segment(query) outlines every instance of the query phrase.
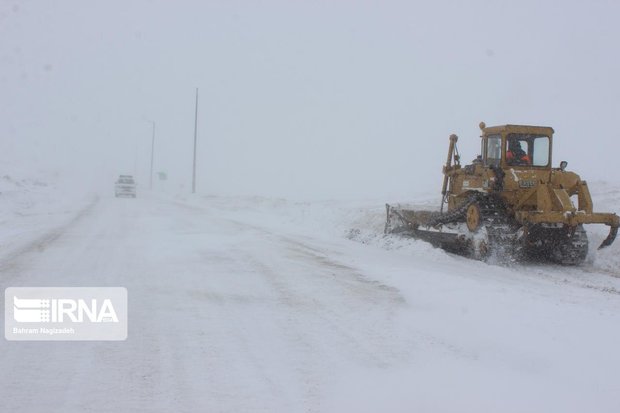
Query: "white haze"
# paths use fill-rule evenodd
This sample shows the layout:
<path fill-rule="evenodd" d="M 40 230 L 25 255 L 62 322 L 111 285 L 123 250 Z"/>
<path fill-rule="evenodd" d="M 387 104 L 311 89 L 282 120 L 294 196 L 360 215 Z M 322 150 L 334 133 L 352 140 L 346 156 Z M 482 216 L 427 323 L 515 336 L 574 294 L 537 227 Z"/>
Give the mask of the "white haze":
<path fill-rule="evenodd" d="M 620 3 L 609 1 L 418 2 L 414 1 L 106 1 L 0 1 L 0 162 L 33 170 L 65 174 L 85 189 L 108 191 L 118 173 L 134 173 L 143 187 L 148 184 L 152 119 L 156 122 L 155 170 L 168 172 L 167 189 L 190 191 L 195 88 L 200 87 L 198 167 L 198 191 L 204 193 L 269 195 L 295 198 L 408 197 L 421 191 L 438 191 L 449 133 L 458 133 L 464 161 L 473 158 L 479 146 L 477 123 L 483 119 L 487 124 L 521 123 L 553 126 L 556 132 L 554 163 L 564 160 L 585 179 L 613 179 L 620 137 L 615 121 L 620 109 L 619 62 L 618 51 Z"/>

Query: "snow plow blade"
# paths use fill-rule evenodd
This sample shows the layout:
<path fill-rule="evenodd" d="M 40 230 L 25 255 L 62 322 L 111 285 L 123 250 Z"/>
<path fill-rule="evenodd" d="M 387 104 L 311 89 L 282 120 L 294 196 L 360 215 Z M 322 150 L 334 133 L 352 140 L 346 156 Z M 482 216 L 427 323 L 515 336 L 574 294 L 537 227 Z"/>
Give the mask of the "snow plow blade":
<path fill-rule="evenodd" d="M 399 207 L 394 207 L 389 204 L 385 204 L 385 210 L 387 217 L 385 223 L 385 228 L 383 232 L 386 234 L 398 234 L 415 232 L 420 225 L 419 219 L 416 219 L 416 211 L 402 209 Z"/>
<path fill-rule="evenodd" d="M 471 245 L 471 240 L 461 232 L 453 230 L 447 226 L 443 225 L 435 225 L 436 217 L 440 216 L 438 212 L 423 210 L 414 210 L 404 209 L 386 204 L 386 222 L 384 230 L 384 234 L 392 234 L 410 237 L 428 242 L 434 246 L 453 252 L 465 252 Z"/>

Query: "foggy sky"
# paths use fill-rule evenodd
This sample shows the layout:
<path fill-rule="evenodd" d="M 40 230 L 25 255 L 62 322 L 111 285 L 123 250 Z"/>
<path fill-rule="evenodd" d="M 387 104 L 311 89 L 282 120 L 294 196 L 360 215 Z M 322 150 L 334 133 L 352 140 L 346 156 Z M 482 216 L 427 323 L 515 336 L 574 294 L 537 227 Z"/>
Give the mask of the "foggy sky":
<path fill-rule="evenodd" d="M 200 87 L 198 171 L 198 189 L 200 193 L 251 194 L 304 198 L 388 197 L 406 199 L 418 192 L 439 190 L 449 133 L 457 133 L 464 161 L 474 159 L 479 147 L 479 121 L 489 124 L 519 123 L 552 126 L 555 130 L 554 165 L 564 160 L 585 179 L 619 181 L 616 167 L 620 136 L 615 120 L 620 112 L 620 54 L 618 50 L 620 3 L 609 1 L 470 1 L 161 1 L 0 1 L 0 163 L 0 176 L 10 172 L 10 164 L 35 169 L 58 170 L 80 177 L 80 184 L 106 189 L 119 173 L 134 173 L 141 185 L 148 184 L 152 120 L 156 122 L 155 170 L 169 173 L 168 188 L 190 190 L 195 88 Z"/>

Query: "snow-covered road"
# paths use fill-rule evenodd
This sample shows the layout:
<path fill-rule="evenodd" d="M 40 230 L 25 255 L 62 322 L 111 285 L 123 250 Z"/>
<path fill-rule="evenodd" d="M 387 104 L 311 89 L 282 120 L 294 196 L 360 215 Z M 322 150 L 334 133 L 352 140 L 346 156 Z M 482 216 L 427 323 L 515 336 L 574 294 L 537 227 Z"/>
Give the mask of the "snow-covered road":
<path fill-rule="evenodd" d="M 244 204 L 234 208 L 217 198 L 181 199 L 147 197 L 134 199 L 103 198 L 86 206 L 69 219 L 0 258 L 1 286 L 125 286 L 129 294 L 129 337 L 125 342 L 1 342 L 0 347 L 0 411 L 48 412 L 99 411 L 319 412 L 324 411 L 489 411 L 516 412 L 581 411 L 614 412 L 620 410 L 620 280 L 611 269 L 566 269 L 534 264 L 520 269 L 502 268 L 449 255 L 416 241 L 412 250 L 391 250 L 337 236 L 308 219 L 313 225 L 296 225 L 281 214 L 283 208 L 250 210 Z"/>

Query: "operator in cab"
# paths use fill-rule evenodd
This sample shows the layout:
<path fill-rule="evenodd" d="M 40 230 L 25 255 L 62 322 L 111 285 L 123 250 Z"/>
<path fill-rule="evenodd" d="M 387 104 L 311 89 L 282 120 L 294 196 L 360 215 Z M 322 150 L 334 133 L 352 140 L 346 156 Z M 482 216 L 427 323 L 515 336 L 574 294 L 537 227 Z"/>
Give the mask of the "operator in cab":
<path fill-rule="evenodd" d="M 508 149 L 506 153 L 506 160 L 509 165 L 531 165 L 531 160 L 528 154 L 522 149 L 520 141 L 515 139 L 511 139 L 508 143 Z"/>

